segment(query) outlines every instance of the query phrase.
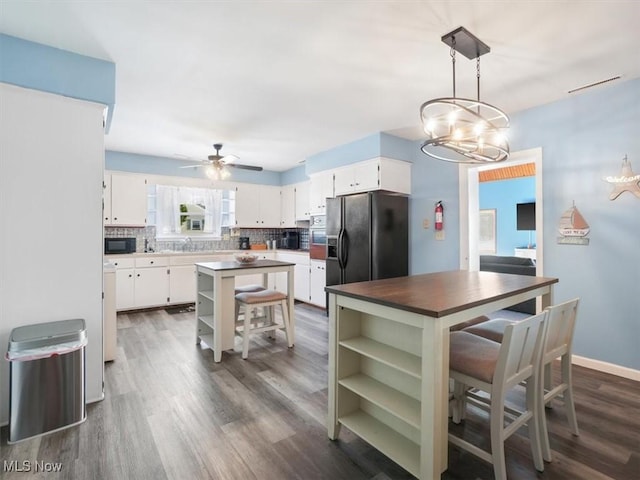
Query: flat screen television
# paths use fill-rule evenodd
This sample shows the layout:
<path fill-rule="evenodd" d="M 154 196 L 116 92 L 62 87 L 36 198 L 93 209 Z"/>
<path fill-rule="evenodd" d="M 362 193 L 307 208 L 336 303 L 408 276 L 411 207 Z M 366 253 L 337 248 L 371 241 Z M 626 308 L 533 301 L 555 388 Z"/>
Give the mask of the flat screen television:
<path fill-rule="evenodd" d="M 516 205 L 517 230 L 531 231 L 536 230 L 535 219 L 535 202 L 528 203 L 521 203 Z"/>

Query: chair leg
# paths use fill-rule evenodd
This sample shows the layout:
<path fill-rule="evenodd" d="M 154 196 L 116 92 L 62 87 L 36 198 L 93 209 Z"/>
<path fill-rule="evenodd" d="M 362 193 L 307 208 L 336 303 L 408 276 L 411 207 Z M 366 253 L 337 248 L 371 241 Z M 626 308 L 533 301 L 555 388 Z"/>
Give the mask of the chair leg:
<path fill-rule="evenodd" d="M 544 373 L 543 382 L 543 386 L 545 391 L 550 391 L 552 388 L 552 366 L 551 362 L 550 362 L 543 366 Z M 543 404 L 545 408 L 551 408 L 551 402 Z"/>
<path fill-rule="evenodd" d="M 293 344 L 290 333 L 290 321 L 287 303 L 284 299 L 280 304 L 282 311 L 283 321 L 285 332 L 288 347 L 292 347 Z"/>
<path fill-rule="evenodd" d="M 458 425 L 465 416 L 466 404 L 466 400 L 465 393 L 467 388 L 466 385 L 458 381 L 454 381 L 453 403 L 452 414 L 452 422 Z"/>
<path fill-rule="evenodd" d="M 565 391 L 563 393 L 563 398 L 568 419 L 569 424 L 573 435 L 578 436 L 579 432 L 578 427 L 573 396 L 571 372 L 571 360 L 570 355 L 566 354 L 561 357 L 561 381 L 567 386 Z"/>
<path fill-rule="evenodd" d="M 244 305 L 244 314 L 243 333 L 242 338 L 243 336 L 243 347 L 242 358 L 247 360 L 248 356 L 248 351 L 250 331 L 250 325 L 251 319 L 253 315 L 253 309 L 248 306 L 249 305 Z"/>
<path fill-rule="evenodd" d="M 266 324 L 272 325 L 275 321 L 275 311 L 274 306 L 267 306 L 269 307 L 265 307 Z M 276 335 L 275 330 L 270 330 L 266 332 L 268 337 L 268 338 L 275 339 Z"/>
<path fill-rule="evenodd" d="M 537 413 L 538 427 L 540 442 L 540 448 L 543 459 L 548 462 L 552 462 L 552 457 L 550 445 L 546 417 L 546 412 L 547 404 L 544 399 L 546 390 L 550 389 L 550 384 L 549 380 L 551 373 L 550 363 L 542 366 L 540 370 L 543 376 L 543 377 L 539 379 L 538 392 Z"/>
<path fill-rule="evenodd" d="M 492 464 L 493 462 L 495 480 L 507 480 L 505 455 L 504 448 L 504 398 L 495 398 L 492 394 L 490 410 L 490 426 L 491 448 Z"/>
<path fill-rule="evenodd" d="M 535 468 L 540 472 L 544 471 L 543 453 L 542 451 L 544 441 L 542 437 L 542 428 L 546 435 L 546 423 L 544 417 L 541 421 L 540 416 L 544 414 L 544 408 L 541 407 L 540 402 L 543 401 L 542 390 L 541 384 L 539 378 L 529 378 L 526 384 L 526 407 L 527 411 L 532 412 L 532 417 L 527 424 L 532 453 Z M 548 445 L 548 436 L 545 441 Z M 541 425 L 545 422 L 545 428 Z"/>

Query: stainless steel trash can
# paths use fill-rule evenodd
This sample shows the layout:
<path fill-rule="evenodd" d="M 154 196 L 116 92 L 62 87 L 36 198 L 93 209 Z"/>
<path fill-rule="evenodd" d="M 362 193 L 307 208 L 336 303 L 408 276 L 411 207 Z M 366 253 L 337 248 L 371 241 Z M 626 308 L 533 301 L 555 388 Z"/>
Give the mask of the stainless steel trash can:
<path fill-rule="evenodd" d="M 7 356 L 10 363 L 10 395 L 9 444 L 79 424 L 86 419 L 85 378 L 85 348 L 87 341 L 84 319 L 71 319 L 17 327 L 11 331 Z"/>

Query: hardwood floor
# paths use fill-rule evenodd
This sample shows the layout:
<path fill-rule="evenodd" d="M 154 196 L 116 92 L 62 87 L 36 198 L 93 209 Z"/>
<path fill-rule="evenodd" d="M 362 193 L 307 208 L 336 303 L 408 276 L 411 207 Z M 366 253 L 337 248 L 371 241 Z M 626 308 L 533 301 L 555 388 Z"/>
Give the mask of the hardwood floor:
<path fill-rule="evenodd" d="M 325 422 L 327 407 L 327 358 L 328 320 L 324 312 L 303 304 L 296 304 L 296 347 L 287 349 L 283 332 L 279 332 L 275 341 L 258 334 L 251 343 L 248 360 L 242 360 L 240 346 L 233 353 L 224 352 L 222 363 L 214 364 L 212 351 L 195 345 L 194 313 L 169 314 L 160 310 L 118 315 L 118 348 L 116 360 L 105 365 L 105 400 L 88 406 L 88 418 L 82 425 L 8 447 L 6 427 L 1 430 L 1 479 L 25 478 L 24 472 L 8 472 L 7 462 L 31 462 L 30 478 L 99 479 L 346 479 L 404 479 L 413 477 L 343 427 L 338 442 L 328 440 Z M 547 411 L 554 459 L 541 475 L 534 470 L 526 432 L 524 428 L 506 441 L 507 472 L 512 479 L 636 479 L 640 470 L 640 383 L 574 366 L 574 387 L 580 437 L 571 436 L 561 405 Z M 450 447 L 449 468 L 442 479 L 493 479 L 492 467 L 471 455 Z M 488 424 L 484 412 L 471 412 L 460 428 L 471 441 L 488 437 Z M 36 462 L 61 462 L 60 474 L 34 472 Z"/>

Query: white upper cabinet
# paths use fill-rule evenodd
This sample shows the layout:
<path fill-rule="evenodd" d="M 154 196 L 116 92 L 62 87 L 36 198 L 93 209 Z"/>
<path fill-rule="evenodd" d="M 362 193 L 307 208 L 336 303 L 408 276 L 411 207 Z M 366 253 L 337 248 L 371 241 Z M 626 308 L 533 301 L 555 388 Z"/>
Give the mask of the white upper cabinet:
<path fill-rule="evenodd" d="M 112 173 L 105 172 L 104 177 L 105 188 L 104 195 L 104 224 L 111 226 L 145 226 L 147 213 L 147 192 L 146 179 L 143 175 Z"/>
<path fill-rule="evenodd" d="M 281 222 L 280 226 L 284 228 L 295 228 L 296 224 L 296 213 L 295 209 L 296 205 L 296 194 L 295 185 L 286 185 L 281 188 Z"/>
<path fill-rule="evenodd" d="M 383 157 L 379 157 L 374 159 L 361 162 L 339 168 L 334 171 L 334 187 L 336 196 L 369 191 L 382 190 L 406 194 L 411 194 L 411 163 Z"/>
<path fill-rule="evenodd" d="M 294 185 L 295 189 L 295 220 L 310 220 L 310 181 L 299 183 Z"/>
<path fill-rule="evenodd" d="M 276 186 L 251 184 L 237 184 L 236 189 L 235 206 L 236 226 L 247 228 L 279 228 L 281 225 L 280 187 Z"/>
<path fill-rule="evenodd" d="M 309 209 L 311 214 L 324 214 L 326 211 L 326 198 L 334 198 L 334 178 L 332 170 L 311 175 L 310 186 L 310 197 L 309 195 L 310 207 Z"/>

